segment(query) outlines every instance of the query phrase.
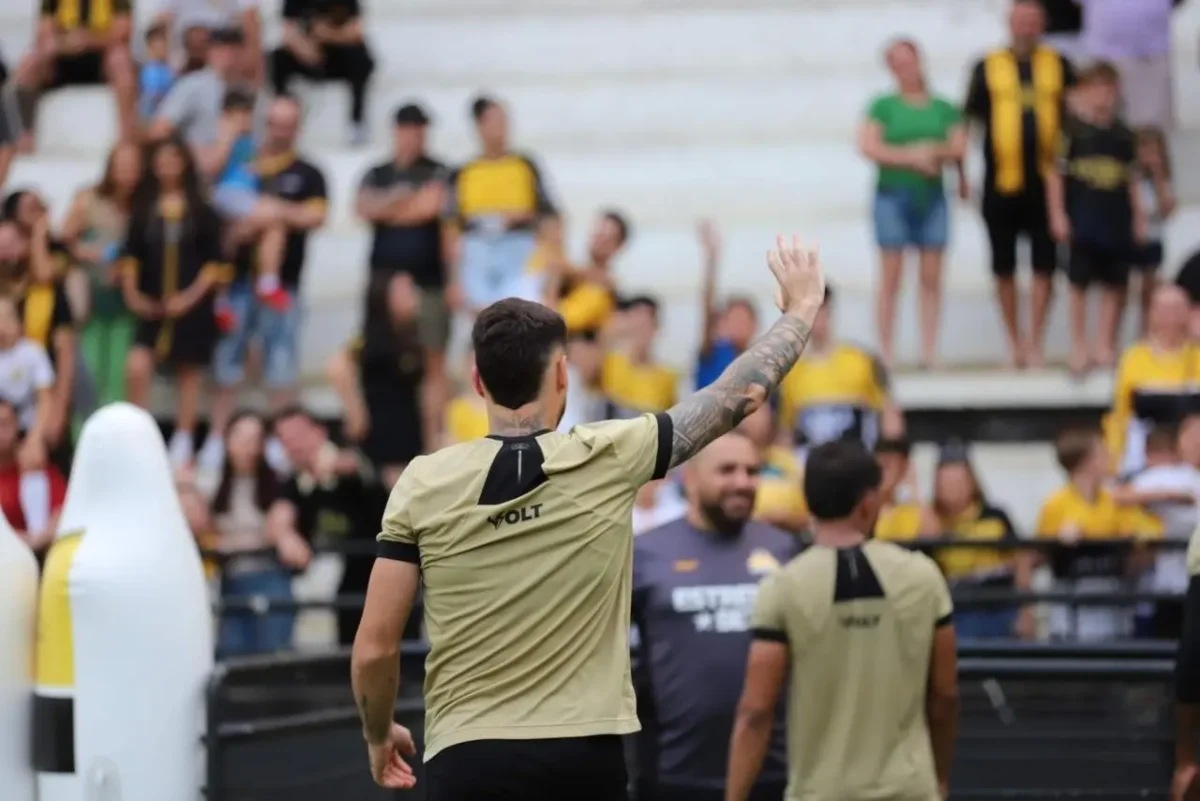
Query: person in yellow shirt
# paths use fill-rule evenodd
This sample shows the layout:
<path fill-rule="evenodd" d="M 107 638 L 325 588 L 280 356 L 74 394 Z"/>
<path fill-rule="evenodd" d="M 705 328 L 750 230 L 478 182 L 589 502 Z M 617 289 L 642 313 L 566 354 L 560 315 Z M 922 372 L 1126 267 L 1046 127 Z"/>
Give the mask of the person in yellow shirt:
<path fill-rule="evenodd" d="M 659 330 L 659 306 L 656 300 L 648 296 L 638 296 L 626 300 L 622 305 L 619 317 L 610 328 L 610 347 L 604 357 L 600 372 L 600 388 L 608 403 L 607 418 L 630 418 L 645 413 L 664 412 L 676 403 L 678 378 L 674 371 L 654 360 L 653 345 Z"/>
<path fill-rule="evenodd" d="M 903 433 L 903 417 L 890 397 L 888 375 L 880 360 L 860 347 L 834 339 L 832 319 L 834 296 L 832 289 L 827 286 L 824 306 L 815 318 L 808 347 L 803 357 L 781 383 L 779 390 L 780 427 L 790 435 L 793 447 L 802 455 L 805 449 L 848 436 L 859 439 L 871 450 L 881 435 L 896 436 Z"/>
<path fill-rule="evenodd" d="M 752 518 L 797 534 L 808 527 L 809 514 L 803 491 L 803 465 L 789 448 L 778 445 L 774 412 L 765 404 L 744 420 L 738 427 L 757 447 L 763 460 Z"/>
<path fill-rule="evenodd" d="M 1020 540 L 1007 513 L 987 500 L 971 463 L 965 443 L 953 441 L 943 446 L 934 477 L 933 507 L 938 528 L 946 537 L 980 543 L 982 547 L 945 547 L 936 552 L 936 559 L 952 589 L 973 590 L 1030 589 L 1031 566 L 1027 560 L 1019 559 L 1011 548 L 986 547 L 988 543 L 1009 545 Z M 1016 608 L 999 606 L 972 606 L 955 610 L 955 628 L 963 638 L 1007 638 L 1015 634 L 1023 638 L 1032 637 L 1034 620 L 1031 610 L 1018 615 Z"/>
<path fill-rule="evenodd" d="M 921 537 L 937 537 L 940 533 L 939 524 L 933 511 L 916 500 L 914 489 L 911 484 L 910 460 L 911 442 L 905 437 L 880 438 L 876 444 L 874 453 L 882 475 L 880 490 L 882 504 L 880 513 L 876 523 L 874 535 L 877 539 L 896 542 L 911 542 Z"/>
<path fill-rule="evenodd" d="M 548 282 L 552 297 L 567 326 L 569 336 L 595 338 L 610 320 L 617 306 L 614 290 L 613 260 L 627 244 L 630 234 L 630 225 L 624 214 L 612 209 L 601 211 L 594 224 L 588 246 L 588 257 L 586 265 L 577 267 L 563 266 L 557 280 Z"/>
<path fill-rule="evenodd" d="M 1161 525 L 1139 507 L 1120 507 L 1107 485 L 1111 478 L 1111 457 L 1100 431 L 1092 429 L 1070 429 L 1061 433 L 1055 443 L 1057 459 L 1067 476 L 1067 482 L 1047 498 L 1039 515 L 1036 531 L 1037 538 L 1059 542 L 1042 556 L 1051 566 L 1060 588 L 1092 592 L 1111 592 L 1123 590 L 1144 555 L 1131 553 L 1123 544 L 1110 541 L 1132 538 L 1153 538 L 1161 535 Z M 1074 610 L 1059 606 L 1051 611 L 1051 631 L 1054 636 L 1085 641 L 1100 641 L 1128 635 L 1132 629 L 1133 611 L 1130 607 L 1080 607 Z"/>
<path fill-rule="evenodd" d="M 468 386 L 451 399 L 445 410 L 444 433 L 442 447 L 485 437 L 488 432 L 488 421 L 486 409 L 482 396 L 472 388 Z M 473 352 L 467 352 L 465 375 L 471 375 L 474 362 Z"/>

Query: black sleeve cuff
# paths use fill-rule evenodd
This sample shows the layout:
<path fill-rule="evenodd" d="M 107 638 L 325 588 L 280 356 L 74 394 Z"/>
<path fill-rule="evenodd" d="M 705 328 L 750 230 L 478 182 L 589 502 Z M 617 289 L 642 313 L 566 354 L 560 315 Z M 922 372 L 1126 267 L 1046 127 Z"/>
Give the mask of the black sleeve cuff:
<path fill-rule="evenodd" d="M 783 643 L 787 643 L 787 638 L 786 633 L 780 630 L 764 628 L 751 628 L 752 639 Z"/>
<path fill-rule="evenodd" d="M 1175 676 L 1177 701 L 1187 704 L 1200 703 L 1200 577 L 1194 576 L 1190 579 L 1184 603 L 1184 616 L 1183 627 L 1177 651 Z"/>
<path fill-rule="evenodd" d="M 666 413 L 659 413 L 655 415 L 657 423 L 657 450 L 654 470 L 651 480 L 659 480 L 665 477 L 670 467 L 673 438 L 673 419 Z"/>
<path fill-rule="evenodd" d="M 408 562 L 416 564 L 420 563 L 419 549 L 416 544 L 398 542 L 390 540 L 381 540 L 378 545 L 377 557 L 382 558 Z"/>
<path fill-rule="evenodd" d="M 951 612 L 940 618 L 935 621 L 935 629 L 944 627 L 953 623 L 953 613 Z"/>

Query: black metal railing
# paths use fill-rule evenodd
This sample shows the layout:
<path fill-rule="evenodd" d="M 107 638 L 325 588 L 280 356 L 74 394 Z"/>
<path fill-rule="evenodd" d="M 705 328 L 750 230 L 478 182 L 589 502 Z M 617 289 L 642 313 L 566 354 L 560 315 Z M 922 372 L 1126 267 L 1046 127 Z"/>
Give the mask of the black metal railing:
<path fill-rule="evenodd" d="M 1165 798 L 1172 770 L 1171 685 L 1174 646 L 1166 643 L 1134 643 L 1097 646 L 1007 643 L 984 643 L 960 648 L 961 724 L 952 791 L 953 801 L 1139 801 Z M 348 686 L 348 651 L 324 655 L 242 660 L 221 665 L 211 679 L 209 690 L 207 801 L 317 801 L 333 797 L 346 801 L 375 801 L 389 797 L 370 782 L 360 728 Z M 423 676 L 424 644 L 411 644 L 401 654 L 402 689 L 396 716 L 420 738 L 423 722 L 420 687 Z M 401 796 L 419 801 L 423 796 L 419 764 L 417 790 Z"/>

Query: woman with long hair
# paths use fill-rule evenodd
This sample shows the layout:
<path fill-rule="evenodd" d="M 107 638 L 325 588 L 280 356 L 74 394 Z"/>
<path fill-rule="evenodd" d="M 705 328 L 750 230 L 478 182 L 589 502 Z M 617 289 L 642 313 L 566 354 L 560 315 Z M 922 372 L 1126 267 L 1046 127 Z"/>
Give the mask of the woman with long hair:
<path fill-rule="evenodd" d="M 959 109 L 952 103 L 928 90 L 917 45 L 909 40 L 897 40 L 887 49 L 886 62 L 896 81 L 896 90 L 873 99 L 859 133 L 859 151 L 879 167 L 874 203 L 874 228 L 880 252 L 881 276 L 876 298 L 876 312 L 882 359 L 890 367 L 894 357 L 894 334 L 897 298 L 900 291 L 905 251 L 917 250 L 919 261 L 920 355 L 923 368 L 935 366 L 940 313 L 943 254 L 949 237 L 949 207 L 943 188 L 944 167 L 961 164 L 968 138 Z"/>
<path fill-rule="evenodd" d="M 408 462 L 424 450 L 421 385 L 424 379 L 424 351 L 416 328 L 421 299 L 411 276 L 406 273 L 381 273 L 373 276 L 367 292 L 362 334 L 334 358 L 328 372 L 346 410 L 345 423 L 347 438 L 360 444 L 365 454 L 381 472 L 387 486 L 393 485 Z"/>
<path fill-rule="evenodd" d="M 144 408 L 148 403 L 150 387 L 157 365 L 173 370 L 177 384 L 176 430 L 170 444 L 171 459 L 177 466 L 190 462 L 193 454 L 193 433 L 204 372 L 210 364 L 218 333 L 214 311 L 214 290 L 229 280 L 231 269 L 221 259 L 221 233 L 218 217 L 204 198 L 197 170 L 186 145 L 175 137 L 156 142 L 149 151 L 146 173 L 134 196 L 124 250 L 122 289 L 125 303 L 137 318 L 134 343 L 127 360 L 128 398 Z"/>
<path fill-rule="evenodd" d="M 133 343 L 135 319 L 124 304 L 116 263 L 128 229 L 133 196 L 143 176 L 143 152 L 135 142 L 119 142 L 110 150 L 102 178 L 98 184 L 82 189 L 75 195 L 61 232 L 62 241 L 80 267 L 84 282 L 82 294 L 72 298 L 77 320 L 82 320 L 82 352 L 84 363 L 94 380 L 99 402 L 103 404 L 125 399 L 125 359 Z"/>
<path fill-rule="evenodd" d="M 211 496 L 211 508 L 217 548 L 226 557 L 221 579 L 222 598 L 266 597 L 270 602 L 292 599 L 291 575 L 284 566 L 306 561 L 306 554 L 298 559 L 287 547 L 292 542 L 275 544 L 269 535 L 267 512 L 279 495 L 280 482 L 265 458 L 264 449 L 266 431 L 264 421 L 253 413 L 239 413 L 232 419 L 225 433 L 223 466 Z M 220 626 L 219 649 L 222 656 L 267 653 L 284 649 L 290 646 L 295 615 L 290 611 L 272 611 L 260 616 L 248 611 L 235 611 L 224 614 Z"/>

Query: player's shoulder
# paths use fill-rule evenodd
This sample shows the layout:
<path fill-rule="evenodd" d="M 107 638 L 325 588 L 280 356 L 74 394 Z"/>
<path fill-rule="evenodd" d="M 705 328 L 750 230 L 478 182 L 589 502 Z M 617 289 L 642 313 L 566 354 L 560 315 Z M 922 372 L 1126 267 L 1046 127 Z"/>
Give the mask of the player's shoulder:
<path fill-rule="evenodd" d="M 415 490 L 437 484 L 453 483 L 460 484 L 471 476 L 478 474 L 481 468 L 486 470 L 490 463 L 480 461 L 482 457 L 495 451 L 494 441 L 482 438 L 449 445 L 429 454 L 417 456 L 409 462 L 402 476 L 405 482 Z"/>
<path fill-rule="evenodd" d="M 894 542 L 872 539 L 863 547 L 876 570 L 914 577 L 919 580 L 924 580 L 941 575 L 940 569 L 934 559 L 922 552 L 904 546 Z"/>

